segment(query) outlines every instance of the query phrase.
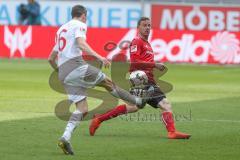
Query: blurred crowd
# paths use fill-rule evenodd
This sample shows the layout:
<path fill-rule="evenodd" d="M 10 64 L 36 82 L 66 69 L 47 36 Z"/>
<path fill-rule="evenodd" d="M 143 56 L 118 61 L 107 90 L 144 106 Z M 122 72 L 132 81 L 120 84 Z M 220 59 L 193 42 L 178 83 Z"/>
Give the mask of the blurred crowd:
<path fill-rule="evenodd" d="M 40 6 L 38 2 L 34 0 L 28 0 L 28 3 L 24 4 L 20 4 L 19 9 L 18 7 L 19 17 L 19 24 L 24 25 L 41 25 L 40 8 Z"/>
<path fill-rule="evenodd" d="M 27 3 L 23 3 L 19 5 L 18 10 L 19 16 L 18 20 L 18 24 L 23 25 L 41 25 L 41 21 L 40 4 L 35 0 L 27 0 Z M 165 2 L 172 3 L 170 2 L 177 3 L 184 3 L 182 4 L 191 3 L 189 4 L 195 3 L 202 4 L 200 3 L 205 3 L 212 4 L 210 3 L 219 4 L 223 4 L 221 5 L 227 4 L 236 5 L 240 5 L 240 0 L 101 0 L 104 1 L 114 2 L 119 1 L 127 1 L 140 3 L 151 2 L 157 2 L 162 3 L 160 2 Z M 98 1 L 96 0 L 84 0 L 87 1 Z M 59 1 L 69 1 L 67 0 L 56 0 Z M 51 1 L 57 1 L 55 0 L 48 0 Z"/>

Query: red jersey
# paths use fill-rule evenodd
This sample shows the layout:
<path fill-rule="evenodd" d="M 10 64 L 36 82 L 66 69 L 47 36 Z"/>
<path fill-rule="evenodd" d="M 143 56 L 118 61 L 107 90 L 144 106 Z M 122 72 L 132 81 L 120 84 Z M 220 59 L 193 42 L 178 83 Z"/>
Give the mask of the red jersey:
<path fill-rule="evenodd" d="M 132 40 L 132 41 L 130 45 L 130 62 L 131 62 L 129 71 L 132 72 L 137 70 L 141 70 L 145 72 L 147 75 L 150 82 L 155 82 L 153 76 L 154 61 L 154 54 L 151 46 L 149 42 L 145 40 L 138 36 Z"/>

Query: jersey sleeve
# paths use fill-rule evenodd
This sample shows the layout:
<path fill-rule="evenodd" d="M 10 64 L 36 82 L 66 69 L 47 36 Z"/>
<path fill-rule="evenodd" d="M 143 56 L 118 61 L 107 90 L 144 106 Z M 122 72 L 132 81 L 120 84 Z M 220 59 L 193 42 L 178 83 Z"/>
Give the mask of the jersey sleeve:
<path fill-rule="evenodd" d="M 141 52 L 141 48 L 142 48 L 140 41 L 136 39 L 135 39 L 131 42 L 130 47 L 130 55 L 133 56 L 140 56 Z"/>
<path fill-rule="evenodd" d="M 82 25 L 78 25 L 75 31 L 75 38 L 76 38 L 80 37 L 86 39 L 87 26 L 84 24 L 80 24 Z"/>

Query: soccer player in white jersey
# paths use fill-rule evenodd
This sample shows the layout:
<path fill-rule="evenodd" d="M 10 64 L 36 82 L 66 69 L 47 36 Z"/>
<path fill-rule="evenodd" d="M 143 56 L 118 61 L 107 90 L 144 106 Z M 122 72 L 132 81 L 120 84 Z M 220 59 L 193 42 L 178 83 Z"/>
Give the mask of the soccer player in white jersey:
<path fill-rule="evenodd" d="M 58 29 L 56 37 L 56 42 L 54 47 L 49 57 L 49 63 L 54 69 L 58 71 L 59 80 L 62 82 L 68 95 L 70 101 L 74 102 L 76 105 L 76 109 L 71 116 L 68 122 L 64 132 L 62 136 L 59 140 L 58 144 L 65 154 L 70 155 L 74 155 L 70 142 L 71 136 L 74 130 L 78 125 L 88 110 L 88 105 L 86 100 L 86 96 L 85 92 L 87 88 L 98 86 L 105 88 L 109 93 L 116 97 L 133 104 L 139 105 L 143 105 L 143 100 L 130 94 L 126 91 L 122 89 L 117 86 L 101 71 L 95 67 L 87 63 L 83 60 L 82 55 L 82 51 L 83 51 L 93 56 L 97 59 L 102 62 L 103 66 L 108 67 L 110 66 L 110 62 L 105 58 L 101 56 L 90 47 L 86 41 L 86 34 L 87 28 L 86 21 L 87 11 L 85 7 L 80 5 L 77 5 L 72 8 L 71 16 L 72 14 L 72 20 L 63 25 Z"/>

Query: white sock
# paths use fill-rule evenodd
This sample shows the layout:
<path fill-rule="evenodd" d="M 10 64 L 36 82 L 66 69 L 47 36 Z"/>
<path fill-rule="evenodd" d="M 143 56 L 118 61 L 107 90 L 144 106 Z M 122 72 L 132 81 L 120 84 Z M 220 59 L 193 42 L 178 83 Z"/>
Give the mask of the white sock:
<path fill-rule="evenodd" d="M 75 128 L 79 125 L 81 120 L 82 120 L 83 116 L 82 112 L 81 112 L 78 110 L 77 110 L 73 112 L 68 122 L 62 137 L 66 139 L 68 141 L 70 141 L 71 137 L 72 134 Z"/>
<path fill-rule="evenodd" d="M 114 90 L 110 92 L 113 96 L 121 99 L 125 101 L 127 101 L 133 104 L 140 105 L 142 104 L 142 99 L 133 95 L 132 95 L 128 92 L 118 87 L 117 87 L 113 89 Z"/>

